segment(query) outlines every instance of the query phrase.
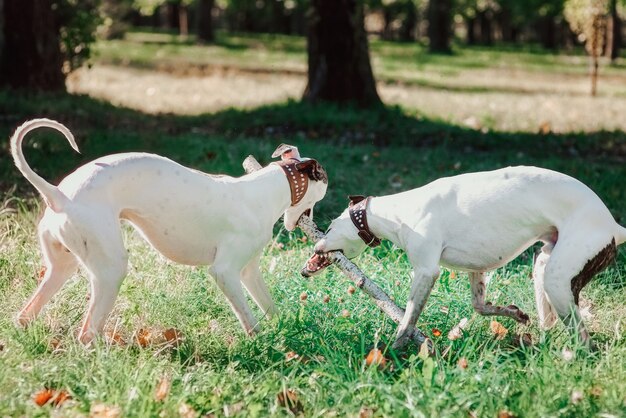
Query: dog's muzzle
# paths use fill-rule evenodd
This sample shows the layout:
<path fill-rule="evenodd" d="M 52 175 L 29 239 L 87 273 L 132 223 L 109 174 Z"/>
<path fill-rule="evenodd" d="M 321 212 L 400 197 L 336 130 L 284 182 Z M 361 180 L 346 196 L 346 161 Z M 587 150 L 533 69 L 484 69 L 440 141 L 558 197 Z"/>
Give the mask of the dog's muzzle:
<path fill-rule="evenodd" d="M 328 258 L 326 254 L 322 254 L 316 253 L 307 260 L 301 272 L 302 276 L 307 277 L 311 277 L 316 274 L 320 272 L 327 267 L 332 264 L 332 261 Z"/>

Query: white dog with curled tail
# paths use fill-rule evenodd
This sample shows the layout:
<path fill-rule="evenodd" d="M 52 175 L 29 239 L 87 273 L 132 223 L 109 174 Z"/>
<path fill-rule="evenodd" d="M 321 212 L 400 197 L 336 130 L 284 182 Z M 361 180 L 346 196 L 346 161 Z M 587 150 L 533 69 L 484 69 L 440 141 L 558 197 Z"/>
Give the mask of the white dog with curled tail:
<path fill-rule="evenodd" d="M 439 275 L 440 265 L 469 273 L 474 309 L 482 315 L 504 315 L 524 324 L 530 318 L 514 305 L 495 306 L 485 300 L 485 273 L 506 264 L 534 243 L 540 241 L 544 243 L 533 270 L 535 295 L 540 324 L 544 329 L 553 326 L 558 317 L 586 343 L 590 341 L 578 309 L 579 292 L 593 276 L 615 259 L 617 246 L 626 241 L 626 229 L 617 224 L 607 208 L 596 194 L 581 182 L 567 175 L 545 169 L 521 166 L 443 178 L 416 189 L 392 195 L 368 198 L 354 196 L 348 209 L 332 222 L 325 237 L 314 246 L 315 254 L 307 262 L 302 274 L 308 276 L 318 273 L 329 264 L 326 253 L 340 250 L 349 258 L 355 257 L 368 246 L 376 246 L 383 237 L 406 251 L 414 272 L 405 314 L 399 326 L 394 346 L 399 348 L 406 343 L 408 329 L 415 324 Z"/>
<path fill-rule="evenodd" d="M 16 166 L 42 196 L 47 207 L 38 227 L 38 234 L 46 269 L 44 279 L 16 318 L 19 325 L 25 325 L 36 317 L 42 308 L 76 270 L 79 265 L 87 272 L 91 287 L 90 303 L 79 336 L 80 342 L 89 343 L 100 333 L 113 306 L 127 270 L 128 257 L 122 238 L 120 219 L 132 224 L 156 250 L 175 262 L 190 265 L 211 265 L 209 271 L 224 294 L 245 331 L 252 335 L 259 326 L 249 307 L 242 289 L 242 284 L 265 314 L 274 314 L 275 306 L 259 270 L 259 258 L 263 248 L 271 240 L 273 224 L 284 214 L 285 228 L 293 231 L 300 216 L 311 211 L 315 203 L 324 198 L 328 181 L 325 171 L 317 161 L 285 158 L 258 171 L 239 178 L 209 175 L 183 166 L 164 157 L 145 153 L 127 153 L 105 156 L 82 166 L 54 186 L 35 173 L 28 165 L 22 152 L 22 142 L 26 134 L 37 128 L 48 127 L 61 132 L 77 152 L 78 148 L 70 131 L 63 124 L 47 119 L 36 119 L 25 123 L 17 129 L 11 139 L 11 150 Z M 295 147 L 287 146 L 292 154 Z"/>

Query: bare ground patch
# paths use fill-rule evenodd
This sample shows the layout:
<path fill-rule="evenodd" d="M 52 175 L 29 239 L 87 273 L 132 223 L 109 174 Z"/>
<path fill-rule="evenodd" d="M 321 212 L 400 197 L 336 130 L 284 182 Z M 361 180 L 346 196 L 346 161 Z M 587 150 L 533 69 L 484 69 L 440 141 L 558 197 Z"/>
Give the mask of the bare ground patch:
<path fill-rule="evenodd" d="M 601 95 L 594 98 L 585 95 L 588 80 L 583 76 L 561 76 L 553 74 L 539 74 L 523 71 L 493 70 L 477 71 L 473 70 L 454 75 L 425 74 L 426 86 L 409 83 L 379 83 L 379 93 L 386 104 L 396 104 L 418 111 L 425 116 L 477 129 L 488 129 L 510 132 L 520 131 L 529 132 L 545 131 L 560 132 L 611 130 L 626 130 L 626 80 L 616 76 L 601 82 Z M 272 72 L 244 71 L 234 68 L 223 67 L 207 70 L 183 71 L 138 69 L 120 66 L 96 65 L 90 69 L 84 68 L 77 71 L 68 79 L 68 90 L 150 114 L 169 113 L 184 115 L 195 115 L 230 108 L 252 108 L 262 105 L 300 98 L 306 84 L 305 74 L 296 72 Z"/>

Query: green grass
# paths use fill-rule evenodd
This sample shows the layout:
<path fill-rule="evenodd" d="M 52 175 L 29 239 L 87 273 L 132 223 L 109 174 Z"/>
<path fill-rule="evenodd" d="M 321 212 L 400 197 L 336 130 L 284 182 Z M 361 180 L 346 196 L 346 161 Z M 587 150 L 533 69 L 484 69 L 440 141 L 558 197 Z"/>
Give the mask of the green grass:
<path fill-rule="evenodd" d="M 560 325 L 546 334 L 537 329 L 530 275 L 532 251 L 496 272 L 488 288 L 488 298 L 495 303 L 514 303 L 530 314 L 534 324 L 526 329 L 502 318 L 510 333 L 531 332 L 533 347 L 516 347 L 511 337 L 496 341 L 489 330 L 489 319 L 473 314 L 466 274 L 453 278 L 444 270 L 417 325 L 430 335 L 435 327 L 444 333 L 434 339 L 440 354 L 432 360 L 420 358 L 414 346 L 403 355 L 392 352 L 386 369 L 365 366 L 364 359 L 371 345 L 392 338 L 395 326 L 362 293 L 348 294 L 348 281 L 334 268 L 309 281 L 297 273 L 312 250 L 298 232 L 289 234 L 277 223 L 274 243 L 266 248 L 262 258 L 263 275 L 281 312 L 277 319 L 263 321 L 263 331 L 254 339 L 247 339 L 206 269 L 185 267 L 165 262 L 128 227 L 125 232 L 131 267 L 108 325 L 129 342 L 139 329 L 178 328 L 185 338 L 178 347 L 97 344 L 89 351 L 74 340 L 86 305 L 87 282 L 82 273 L 69 282 L 33 326 L 25 330 L 14 328 L 12 318 L 35 287 L 40 261 L 34 230 L 41 209 L 30 187 L 12 166 L 6 142 L 0 160 L 0 182 L 4 204 L 0 219 L 0 414 L 9 416 L 84 415 L 97 404 L 119 407 L 125 416 L 176 416 L 183 403 L 202 414 L 224 415 L 238 409 L 241 416 L 291 415 L 277 400 L 278 393 L 293 389 L 306 416 L 356 416 L 370 412 L 375 416 L 495 416 L 504 409 L 517 416 L 626 416 L 626 341 L 624 337 L 624 282 L 626 259 L 622 249 L 617 263 L 598 276 L 583 292 L 584 299 L 591 302 L 593 318 L 587 321 L 601 350 L 591 354 L 578 348 Z M 148 116 L 78 96 L 60 95 L 26 96 L 0 93 L 0 110 L 6 115 L 0 127 L 0 135 L 6 138 L 23 119 L 45 115 L 65 121 L 75 133 L 83 154 L 75 154 L 56 134 L 34 133 L 25 144 L 26 159 L 47 179 L 60 178 L 82 162 L 107 153 L 148 149 L 207 172 L 241 175 L 240 162 L 250 153 L 266 164 L 279 141 L 298 144 L 304 154 L 316 157 L 328 170 L 331 188 L 317 208 L 316 219 L 323 228 L 345 207 L 347 193 L 384 194 L 415 187 L 442 176 L 517 164 L 539 165 L 572 174 L 594 189 L 623 224 L 626 219 L 625 157 L 626 137 L 621 133 L 551 135 L 482 133 L 422 118 L 397 108 L 366 111 L 290 103 L 246 111 L 231 110 L 197 117 Z M 403 306 L 408 292 L 410 267 L 403 253 L 388 243 L 357 258 L 356 263 Z M 68 391 L 73 399 L 59 408 L 36 406 L 30 397 L 45 386 Z M 463 339 L 448 341 L 447 332 L 463 317 L 471 318 Z M 154 399 L 155 388 L 163 375 L 171 376 L 172 388 L 163 402 Z M 576 352 L 573 362 L 562 357 L 564 347 Z M 456 366 L 460 358 L 468 359 L 467 370 Z M 570 401 L 575 390 L 583 395 L 578 403 Z M 285 354 L 294 351 L 301 360 L 288 360 Z M 307 302 L 300 301 L 300 293 L 307 292 Z"/>

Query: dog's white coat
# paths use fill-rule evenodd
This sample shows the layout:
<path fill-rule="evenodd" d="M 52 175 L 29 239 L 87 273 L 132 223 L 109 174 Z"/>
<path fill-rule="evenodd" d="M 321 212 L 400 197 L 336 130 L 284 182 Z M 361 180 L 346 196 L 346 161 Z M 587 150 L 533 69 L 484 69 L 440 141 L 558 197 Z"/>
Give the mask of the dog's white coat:
<path fill-rule="evenodd" d="M 293 231 L 301 214 L 323 198 L 327 186 L 323 182 L 311 180 L 306 194 L 299 204 L 291 206 L 290 186 L 281 167 L 272 165 L 240 178 L 207 175 L 160 156 L 144 153 L 128 153 L 105 156 L 82 166 L 62 180 L 56 188 L 31 170 L 24 158 L 21 148 L 22 139 L 29 131 L 41 127 L 53 128 L 63 133 L 74 149 L 79 151 L 70 131 L 60 123 L 45 119 L 28 121 L 17 129 L 11 140 L 11 147 L 16 166 L 43 196 L 47 206 L 38 230 L 46 271 L 41 284 L 18 316 L 18 322 L 24 325 L 33 319 L 81 263 L 88 273 L 91 284 L 90 304 L 79 338 L 87 344 L 100 332 L 116 298 L 121 283 L 126 274 L 128 258 L 122 239 L 120 218 L 131 222 L 154 248 L 173 261 L 190 265 L 211 265 L 210 272 L 228 300 L 246 332 L 253 333 L 258 325 L 242 290 L 242 283 L 265 314 L 273 314 L 275 307 L 259 269 L 259 258 L 263 248 L 271 238 L 273 225 L 283 213 L 286 228 Z"/>
<path fill-rule="evenodd" d="M 577 326 L 581 340 L 588 341 L 588 335 L 582 323 L 571 289 L 571 280 L 593 258 L 614 239 L 617 246 L 626 240 L 626 229 L 616 223 L 609 211 L 597 195 L 580 181 L 561 173 L 534 167 L 511 167 L 493 171 L 474 173 L 439 179 L 422 187 L 401 193 L 371 199 L 367 212 L 370 229 L 376 236 L 387 239 L 406 251 L 414 270 L 414 276 L 407 304 L 406 313 L 399 327 L 396 346 L 403 345 L 408 325 L 416 323 L 439 273 L 439 265 L 470 273 L 474 307 L 480 313 L 488 315 L 506 315 L 524 323 L 528 317 L 514 306 L 498 307 L 484 302 L 484 273 L 504 265 L 539 240 L 545 244 L 535 264 L 534 273 L 536 298 L 541 325 L 546 328 L 553 325 L 557 315 L 572 327 Z M 331 223 L 328 234 L 314 246 L 318 254 L 340 249 L 350 258 L 366 249 L 346 211 Z"/>

